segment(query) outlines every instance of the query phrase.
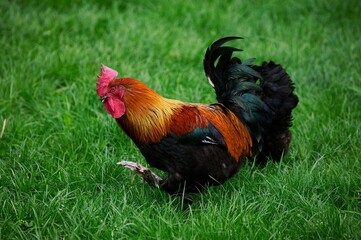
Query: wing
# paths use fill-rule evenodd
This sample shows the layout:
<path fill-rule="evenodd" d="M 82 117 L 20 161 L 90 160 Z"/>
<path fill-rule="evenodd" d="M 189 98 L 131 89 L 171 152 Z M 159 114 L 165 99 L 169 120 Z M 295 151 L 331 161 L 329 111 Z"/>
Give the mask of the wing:
<path fill-rule="evenodd" d="M 176 110 L 173 115 L 172 124 L 170 128 L 170 132 L 180 139 L 191 144 L 201 143 L 206 144 L 211 144 L 223 146 L 227 148 L 229 153 L 233 156 L 236 161 L 251 154 L 252 140 L 247 128 L 230 110 L 221 104 L 217 103 L 218 104 L 204 105 L 186 105 Z"/>
<path fill-rule="evenodd" d="M 185 105 L 180 108 L 176 110 L 172 118 L 170 130 L 170 134 L 180 142 L 184 144 L 205 144 L 218 145 L 226 147 L 226 143 L 222 135 L 212 123 L 202 112 L 199 105 Z"/>

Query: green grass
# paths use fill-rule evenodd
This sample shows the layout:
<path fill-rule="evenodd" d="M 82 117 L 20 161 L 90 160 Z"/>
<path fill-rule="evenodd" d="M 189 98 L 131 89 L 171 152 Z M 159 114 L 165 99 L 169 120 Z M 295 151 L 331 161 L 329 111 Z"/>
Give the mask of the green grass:
<path fill-rule="evenodd" d="M 173 0 L 166 4 L 162 1 L 122 1 L 118 5 L 108 1 L 12 1 L 2 0 L 0 4 L 0 127 L 6 118 L 6 128 L 0 140 L 0 239 L 120 239 L 124 238 L 161 239 L 360 239 L 361 149 L 361 63 L 360 18 L 361 4 L 357 1 L 327 0 L 285 1 L 203 1 Z M 233 178 L 223 185 L 196 196 L 193 205 L 184 210 L 182 199 L 173 197 L 142 184 L 138 178 L 132 181 L 132 173 L 114 164 L 121 159 L 145 162 L 137 149 L 104 110 L 95 92 L 95 86 L 101 63 L 117 69 L 121 75 L 140 79 L 164 96 L 192 102 L 214 102 L 215 96 L 204 76 L 202 62 L 205 49 L 213 41 L 225 35 L 238 35 L 246 38 L 237 45 L 246 50 L 239 56 L 243 58 L 256 57 L 258 62 L 271 59 L 283 64 L 296 83 L 300 103 L 294 113 L 293 141 L 290 153 L 278 164 L 271 163 L 262 169 L 248 164 Z"/>

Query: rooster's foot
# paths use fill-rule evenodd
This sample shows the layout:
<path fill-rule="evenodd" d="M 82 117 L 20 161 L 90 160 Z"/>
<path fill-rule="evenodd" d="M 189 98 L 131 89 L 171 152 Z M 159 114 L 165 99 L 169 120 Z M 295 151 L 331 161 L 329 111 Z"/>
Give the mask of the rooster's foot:
<path fill-rule="evenodd" d="M 138 163 L 129 161 L 120 161 L 122 162 L 118 162 L 117 165 L 120 165 L 125 167 L 129 169 L 133 172 L 139 175 L 143 178 L 143 182 L 147 182 L 150 185 L 154 187 L 159 188 L 160 186 L 160 181 L 164 180 L 149 169 L 145 167 L 144 167 Z"/>

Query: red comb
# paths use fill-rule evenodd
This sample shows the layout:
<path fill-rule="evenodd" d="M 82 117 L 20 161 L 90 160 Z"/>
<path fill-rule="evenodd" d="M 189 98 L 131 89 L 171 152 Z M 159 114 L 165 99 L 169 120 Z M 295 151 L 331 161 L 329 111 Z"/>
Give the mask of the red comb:
<path fill-rule="evenodd" d="M 102 75 L 98 76 L 97 89 L 97 93 L 99 97 L 100 97 L 104 96 L 107 92 L 107 88 L 109 83 L 115 78 L 118 76 L 118 72 L 102 64 L 101 70 L 101 74 Z"/>

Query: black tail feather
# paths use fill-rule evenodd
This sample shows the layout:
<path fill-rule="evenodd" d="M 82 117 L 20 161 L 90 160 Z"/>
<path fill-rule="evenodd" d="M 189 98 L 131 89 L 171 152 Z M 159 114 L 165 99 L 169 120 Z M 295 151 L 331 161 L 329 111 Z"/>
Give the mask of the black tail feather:
<path fill-rule="evenodd" d="M 263 147 L 257 158 L 258 163 L 265 163 L 269 157 L 275 160 L 279 160 L 283 154 L 287 152 L 291 141 L 291 133 L 289 129 L 292 125 L 292 111 L 297 105 L 299 100 L 297 96 L 293 93 L 294 89 L 294 84 L 282 66 L 271 61 L 269 62 L 265 62 L 260 66 L 255 66 L 254 69 L 260 73 L 262 77 L 261 86 L 263 93 L 262 100 L 269 106 L 273 113 L 270 123 L 264 126 L 263 139 Z"/>
<path fill-rule="evenodd" d="M 225 76 L 226 72 L 223 71 L 228 69 L 226 65 L 231 57 L 234 51 L 244 51 L 236 48 L 228 47 L 222 47 L 223 44 L 229 41 L 239 39 L 244 39 L 241 37 L 230 36 L 232 37 L 228 37 L 222 38 L 214 42 L 207 50 L 203 61 L 204 65 L 204 69 L 207 78 L 210 83 L 214 88 L 216 92 L 217 98 L 224 90 L 224 86 L 222 82 Z M 220 58 L 216 67 L 214 64 L 218 58 Z"/>
<path fill-rule="evenodd" d="M 293 94 L 294 88 L 293 83 L 284 69 L 279 65 L 271 61 L 265 62 L 260 66 L 251 65 L 255 59 L 249 59 L 244 61 L 232 56 L 234 51 L 243 51 L 237 48 L 221 46 L 230 40 L 243 39 L 239 37 L 226 37 L 216 41 L 207 49 L 204 60 L 204 70 L 209 81 L 215 89 L 217 100 L 222 103 L 236 114 L 240 120 L 246 123 L 253 139 L 254 144 L 254 148 L 253 152 L 257 162 L 262 163 L 266 161 L 268 157 L 278 160 L 282 157 L 283 152 L 287 152 L 291 139 L 291 134 L 289 130 L 292 124 L 291 110 L 296 107 L 298 100 L 297 96 Z"/>

